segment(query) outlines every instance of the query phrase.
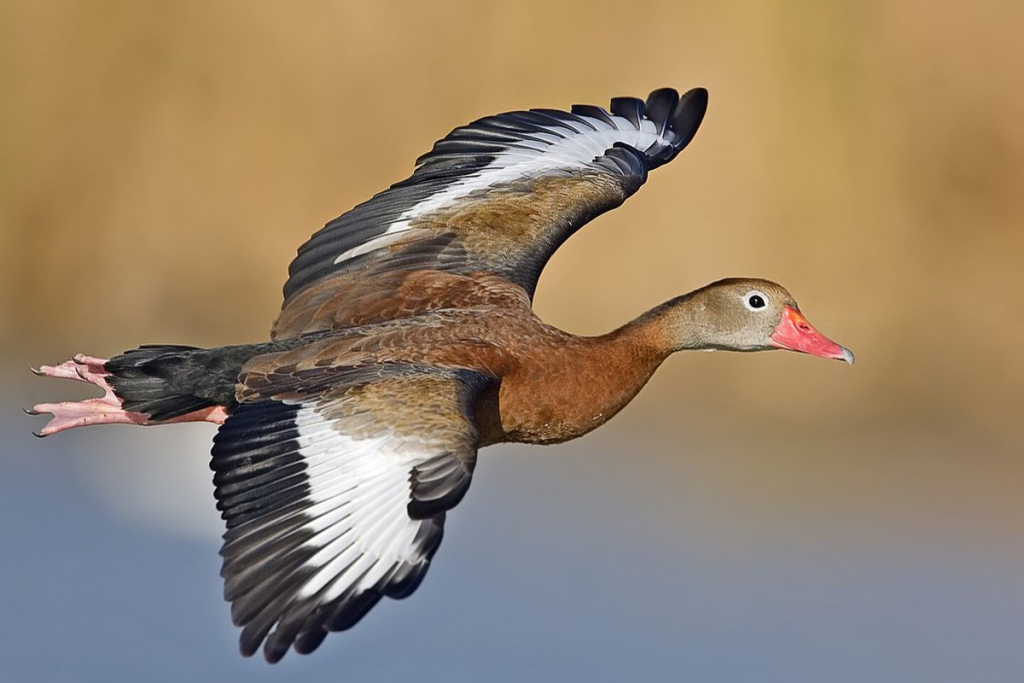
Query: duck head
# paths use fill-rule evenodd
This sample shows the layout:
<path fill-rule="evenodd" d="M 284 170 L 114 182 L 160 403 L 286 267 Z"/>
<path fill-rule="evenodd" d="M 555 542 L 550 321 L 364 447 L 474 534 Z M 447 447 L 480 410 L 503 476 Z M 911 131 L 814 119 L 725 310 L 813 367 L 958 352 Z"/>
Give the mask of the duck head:
<path fill-rule="evenodd" d="M 824 336 L 804 317 L 792 295 L 781 285 L 767 280 L 748 278 L 730 278 L 713 283 L 669 302 L 662 308 L 668 323 L 672 349 L 716 349 L 748 352 L 781 349 L 800 352 L 824 358 L 842 360 L 852 365 L 855 355 L 848 349 Z"/>

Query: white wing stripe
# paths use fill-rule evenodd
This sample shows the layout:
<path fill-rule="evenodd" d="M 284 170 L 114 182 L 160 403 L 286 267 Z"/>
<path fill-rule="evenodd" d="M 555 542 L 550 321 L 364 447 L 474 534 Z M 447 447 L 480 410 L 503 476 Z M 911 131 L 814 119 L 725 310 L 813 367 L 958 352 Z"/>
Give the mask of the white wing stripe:
<path fill-rule="evenodd" d="M 422 521 L 409 518 L 406 509 L 411 496 L 410 467 L 416 460 L 416 453 L 396 437 L 378 437 L 359 440 L 333 430 L 323 431 L 325 418 L 312 407 L 303 407 L 296 416 L 300 452 L 308 466 L 308 498 L 315 503 L 304 511 L 309 518 L 302 528 L 312 533 L 302 546 L 316 550 L 302 565 L 315 570 L 296 593 L 299 598 L 307 598 L 324 591 L 323 599 L 332 600 L 350 589 L 363 590 L 372 587 L 401 564 L 420 561 L 415 541 Z"/>
<path fill-rule="evenodd" d="M 551 143 L 522 140 L 495 154 L 493 160 L 479 171 L 464 177 L 437 193 L 415 204 L 398 216 L 380 236 L 341 253 L 335 258 L 334 263 L 338 264 L 355 257 L 390 245 L 403 233 L 410 229 L 412 220 L 438 210 L 473 192 L 520 179 L 538 176 L 555 171 L 583 170 L 619 141 L 642 151 L 657 143 L 669 144 L 666 139 L 658 135 L 656 125 L 648 119 L 641 119 L 639 131 L 627 118 L 610 115 L 615 127 L 600 119 L 581 115 L 596 131 L 586 124 L 569 118 L 552 121 L 548 128 L 558 130 L 562 135 L 540 132 L 529 133 L 527 137 Z"/>

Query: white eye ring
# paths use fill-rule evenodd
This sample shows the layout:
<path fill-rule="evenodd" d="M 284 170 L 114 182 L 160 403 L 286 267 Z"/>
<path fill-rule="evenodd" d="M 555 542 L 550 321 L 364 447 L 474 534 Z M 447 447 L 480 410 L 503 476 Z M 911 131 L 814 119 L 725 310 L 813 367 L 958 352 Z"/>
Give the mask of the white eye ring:
<path fill-rule="evenodd" d="M 762 312 L 767 309 L 768 297 L 762 292 L 758 290 L 751 290 L 742 296 L 745 307 L 749 310 L 756 312 Z"/>

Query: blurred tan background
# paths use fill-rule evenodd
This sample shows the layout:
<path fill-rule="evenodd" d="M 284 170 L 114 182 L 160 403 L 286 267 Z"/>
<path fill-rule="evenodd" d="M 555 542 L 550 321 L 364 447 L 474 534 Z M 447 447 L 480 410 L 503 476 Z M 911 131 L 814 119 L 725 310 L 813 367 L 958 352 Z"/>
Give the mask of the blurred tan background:
<path fill-rule="evenodd" d="M 606 490 L 631 462 L 651 468 L 617 504 L 656 511 L 645 532 L 664 539 L 684 515 L 669 482 L 696 479 L 719 526 L 700 530 L 738 552 L 736 563 L 757 566 L 756 547 L 773 557 L 832 547 L 875 553 L 925 542 L 921 566 L 933 566 L 935 547 L 1003 569 L 1020 595 L 1024 493 L 1022 406 L 1024 387 L 1024 87 L 1024 7 L 1012 3 L 899 2 L 547 2 L 481 3 L 5 2 L 0 10 L 0 356 L 12 406 L 57 397 L 68 388 L 30 381 L 24 366 L 59 360 L 79 351 L 106 356 L 145 342 L 216 345 L 265 339 L 277 310 L 288 263 L 299 244 L 326 221 L 410 173 L 414 159 L 453 126 L 505 109 L 595 103 L 664 86 L 709 88 L 710 111 L 692 146 L 623 207 L 591 224 L 557 253 L 541 281 L 536 306 L 542 317 L 576 333 L 603 333 L 669 297 L 725 276 L 765 276 L 787 285 L 818 329 L 857 352 L 855 368 L 790 354 L 684 354 L 669 361 L 635 403 L 611 425 L 562 452 L 578 458 L 565 480 Z M 12 453 L 37 447 L 20 439 L 37 424 L 26 418 L 2 425 Z M 135 453 L 110 462 L 144 481 L 160 469 Z M 1018 598 L 998 633 L 1019 643 L 1024 617 Z M 112 431 L 104 443 L 114 452 L 155 437 Z M 58 455 L 82 437 L 74 433 L 45 441 Z M 1011 674 L 1024 673 L 1008 648 L 1004 662 Z M 107 472 L 81 472 L 84 481 L 107 481 Z M 119 495 L 100 486 L 97 506 Z M 148 515 L 129 500 L 127 517 Z M 542 478 L 545 464 L 525 458 Z"/>
<path fill-rule="evenodd" d="M 109 354 L 147 340 L 215 344 L 263 339 L 276 312 L 287 265 L 299 244 L 327 220 L 410 173 L 414 158 L 454 126 L 489 113 L 516 108 L 605 102 L 614 95 L 643 95 L 657 86 L 708 87 L 712 96 L 709 115 L 693 147 L 625 206 L 579 234 L 551 263 L 538 294 L 539 312 L 580 334 L 604 332 L 662 300 L 727 275 L 755 275 L 777 279 L 791 289 L 816 324 L 859 353 L 856 371 L 782 357 L 690 359 L 673 363 L 651 389 L 667 397 L 699 386 L 706 402 L 824 419 L 841 411 L 846 422 L 894 415 L 963 420 L 1013 439 L 1021 435 L 1013 418 L 1021 392 L 1024 288 L 1024 90 L 1019 87 L 1024 56 L 1016 38 L 1023 13 L 1012 4 L 936 9 L 932 3 L 717 3 L 691 8 L 679 3 L 648 3 L 628 12 L 614 3 L 380 3 L 313 3 L 299 10 L 275 3 L 32 2 L 3 5 L 0 202 L 3 339 L 11 354 L 32 350 L 36 359 L 80 350 Z M 795 392 L 787 401 L 766 401 L 764 387 L 785 385 Z"/>

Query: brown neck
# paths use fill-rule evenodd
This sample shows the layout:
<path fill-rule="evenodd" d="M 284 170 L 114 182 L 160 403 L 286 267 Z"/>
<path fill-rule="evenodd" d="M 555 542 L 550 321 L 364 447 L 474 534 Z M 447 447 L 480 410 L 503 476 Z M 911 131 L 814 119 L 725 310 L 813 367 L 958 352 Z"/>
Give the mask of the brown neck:
<path fill-rule="evenodd" d="M 507 441 L 534 443 L 552 443 L 577 438 L 603 424 L 628 404 L 638 393 L 673 349 L 667 342 L 666 322 L 652 312 L 608 334 L 596 337 L 559 336 L 559 343 L 539 345 L 503 380 L 498 398 L 501 424 L 485 430 L 484 442 Z"/>

